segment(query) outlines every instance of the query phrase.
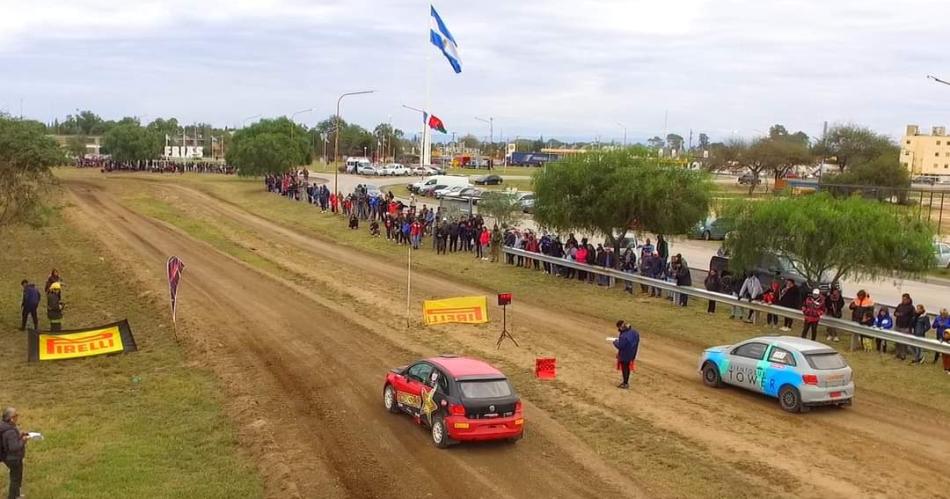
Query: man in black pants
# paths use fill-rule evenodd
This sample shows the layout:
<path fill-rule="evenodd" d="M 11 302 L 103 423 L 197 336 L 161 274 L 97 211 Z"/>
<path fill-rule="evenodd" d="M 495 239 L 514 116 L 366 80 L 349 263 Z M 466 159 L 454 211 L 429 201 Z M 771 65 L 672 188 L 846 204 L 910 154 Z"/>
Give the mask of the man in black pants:
<path fill-rule="evenodd" d="M 23 474 L 23 463 L 28 435 L 24 432 L 20 432 L 16 425 L 18 419 L 18 415 L 15 408 L 9 407 L 3 410 L 0 425 L 0 452 L 3 456 L 3 461 L 10 471 L 9 499 L 15 499 L 21 497 L 20 492 Z"/>
<path fill-rule="evenodd" d="M 616 324 L 620 336 L 613 343 L 617 351 L 617 364 L 622 373 L 622 383 L 618 385 L 618 388 L 625 389 L 629 389 L 629 380 L 631 369 L 634 368 L 640 339 L 639 333 L 635 330 L 626 322 L 619 320 Z"/>
<path fill-rule="evenodd" d="M 22 280 L 21 285 L 23 289 L 23 294 L 21 306 L 22 312 L 21 331 L 25 330 L 28 316 L 32 317 L 34 331 L 38 331 L 38 326 L 37 309 L 41 299 L 41 295 L 33 283 L 30 283 L 26 280 Z"/>

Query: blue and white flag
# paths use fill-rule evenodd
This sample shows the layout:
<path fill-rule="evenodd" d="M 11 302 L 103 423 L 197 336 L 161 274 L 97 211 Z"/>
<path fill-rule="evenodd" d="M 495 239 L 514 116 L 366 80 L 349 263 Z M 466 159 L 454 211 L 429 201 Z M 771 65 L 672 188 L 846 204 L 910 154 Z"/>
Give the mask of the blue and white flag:
<path fill-rule="evenodd" d="M 448 60 L 456 74 L 461 72 L 461 60 L 458 51 L 458 46 L 455 40 L 437 12 L 434 7 L 430 5 L 431 10 L 432 24 L 430 31 L 430 39 L 433 45 L 439 48 Z"/>

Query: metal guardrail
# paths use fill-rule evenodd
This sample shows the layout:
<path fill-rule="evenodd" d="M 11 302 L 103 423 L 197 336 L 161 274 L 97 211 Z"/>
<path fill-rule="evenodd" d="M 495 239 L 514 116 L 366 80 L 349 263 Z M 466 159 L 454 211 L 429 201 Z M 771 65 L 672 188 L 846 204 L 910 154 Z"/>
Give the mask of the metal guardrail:
<path fill-rule="evenodd" d="M 631 282 L 676 293 L 685 294 L 691 297 L 703 299 L 764 313 L 768 313 L 785 318 L 803 320 L 804 314 L 800 311 L 753 301 L 742 301 L 731 295 L 709 291 L 701 288 L 680 286 L 666 281 L 623 272 L 617 270 L 578 263 L 570 260 L 503 246 L 502 250 L 507 255 L 517 256 L 598 275 L 609 277 L 613 280 Z M 892 342 L 950 355 L 950 343 L 942 342 L 935 340 L 892 331 L 867 327 L 848 320 L 828 317 L 823 317 L 818 324 L 835 328 L 837 330 Z"/>

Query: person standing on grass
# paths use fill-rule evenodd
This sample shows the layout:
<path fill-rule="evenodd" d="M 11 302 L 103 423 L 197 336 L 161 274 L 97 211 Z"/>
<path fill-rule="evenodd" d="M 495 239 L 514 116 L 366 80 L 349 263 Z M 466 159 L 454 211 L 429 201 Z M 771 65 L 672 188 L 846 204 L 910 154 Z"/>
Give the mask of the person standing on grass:
<path fill-rule="evenodd" d="M 675 257 L 678 264 L 678 269 L 675 277 L 677 286 L 686 287 L 692 286 L 692 282 L 691 273 L 687 263 L 679 253 Z M 678 293 L 678 300 L 677 305 L 684 307 L 686 307 L 688 302 L 688 295 L 685 293 Z"/>
<path fill-rule="evenodd" d="M 669 257 L 669 248 L 668 244 L 663 235 L 658 235 L 657 238 L 656 251 L 661 259 L 665 265 L 668 261 Z"/>
<path fill-rule="evenodd" d="M 63 282 L 57 270 L 52 268 L 50 275 L 49 275 L 44 288 L 44 293 L 49 293 L 52 284 L 58 282 Z"/>
<path fill-rule="evenodd" d="M 35 285 L 26 280 L 22 280 L 21 285 L 23 292 L 21 307 L 21 331 L 25 330 L 28 317 L 32 317 L 34 331 L 38 331 L 38 324 L 37 309 L 41 300 L 41 296 Z"/>
<path fill-rule="evenodd" d="M 0 453 L 6 466 L 9 470 L 9 486 L 8 499 L 22 498 L 20 491 L 22 486 L 23 472 L 23 463 L 25 456 L 27 443 L 29 438 L 27 432 L 22 432 L 17 428 L 18 415 L 16 409 L 12 407 L 8 407 L 2 410 L 2 420 L 0 420 Z"/>
<path fill-rule="evenodd" d="M 718 271 L 710 268 L 704 281 L 705 290 L 717 293 L 721 292 L 722 286 L 721 280 Z M 707 314 L 715 314 L 716 310 L 716 300 L 708 300 Z"/>
<path fill-rule="evenodd" d="M 815 341 L 817 333 L 817 326 L 825 312 L 824 301 L 820 293 L 820 290 L 816 288 L 809 297 L 807 297 L 803 306 L 802 311 L 804 315 L 804 326 L 801 335 L 802 338 L 806 338 L 808 332 L 811 331 L 811 340 Z"/>
<path fill-rule="evenodd" d="M 916 305 L 913 323 L 913 334 L 915 337 L 924 338 L 926 334 L 931 328 L 931 323 L 929 317 L 926 312 L 925 307 L 921 304 Z M 909 347 L 914 356 L 910 363 L 914 364 L 923 364 L 923 349 L 919 347 Z"/>
<path fill-rule="evenodd" d="M 488 254 L 492 236 L 487 227 L 481 227 L 479 237 L 480 250 L 479 253 L 483 261 L 488 260 Z"/>
<path fill-rule="evenodd" d="M 503 237 L 502 233 L 497 224 L 495 224 L 492 230 L 490 235 L 491 257 L 491 262 L 494 263 L 499 261 L 499 259 Z"/>
<path fill-rule="evenodd" d="M 639 333 L 635 330 L 626 322 L 619 320 L 616 325 L 620 336 L 612 342 L 617 351 L 617 366 L 622 374 L 622 381 L 618 388 L 625 389 L 629 389 L 629 379 L 631 371 L 635 369 L 635 362 L 638 351 L 640 339 Z"/>
<path fill-rule="evenodd" d="M 798 287 L 792 279 L 786 279 L 785 287 L 783 287 L 779 294 L 778 301 L 778 305 L 787 308 L 797 310 L 801 309 L 801 295 Z M 783 327 L 779 329 L 786 332 L 791 331 L 791 327 L 794 319 L 786 317 L 783 322 Z"/>
<path fill-rule="evenodd" d="M 906 293 L 902 295 L 901 303 L 895 309 L 894 315 L 895 319 L 895 327 L 898 332 L 912 335 L 914 326 L 915 314 L 915 309 L 912 298 Z M 906 345 L 898 342 L 895 345 L 895 354 L 897 359 L 902 360 L 906 360 L 906 356 L 909 351 Z"/>
<path fill-rule="evenodd" d="M 61 300 L 61 283 L 57 281 L 51 284 L 47 296 L 47 314 L 50 325 L 50 331 L 61 331 L 62 327 L 64 303 Z"/>
<path fill-rule="evenodd" d="M 835 286 L 824 302 L 828 316 L 840 319 L 841 318 L 844 305 L 844 301 L 839 287 Z M 827 331 L 826 341 L 840 342 L 837 330 L 832 327 L 826 327 Z"/>
<path fill-rule="evenodd" d="M 938 316 L 934 320 L 932 325 L 936 333 L 936 337 L 937 341 L 942 343 L 946 341 L 945 339 L 947 331 L 950 327 L 950 313 L 946 308 L 942 308 Z M 941 354 L 939 352 L 935 352 L 933 363 L 936 363 Z M 943 357 L 945 366 L 946 365 L 948 356 L 944 353 Z"/>
<path fill-rule="evenodd" d="M 745 297 L 750 302 L 760 300 L 763 293 L 761 282 L 755 274 L 749 271 L 740 289 L 738 299 L 741 300 Z M 753 317 L 756 312 L 751 307 L 746 318 L 744 322 L 753 323 Z"/>
<path fill-rule="evenodd" d="M 770 285 L 769 289 L 764 292 L 763 295 L 762 302 L 768 305 L 774 305 L 776 302 L 781 291 L 780 285 L 777 280 L 773 280 Z M 767 313 L 767 327 L 772 328 L 778 328 L 778 315 L 771 313 Z"/>
<path fill-rule="evenodd" d="M 866 291 L 862 289 L 858 291 L 855 297 L 849 305 L 851 312 L 851 321 L 860 323 L 867 312 L 874 313 L 874 302 Z M 851 334 L 851 350 L 860 349 L 862 340 L 858 335 Z M 882 340 L 879 340 L 877 345 L 879 350 L 883 346 L 886 353 L 886 342 L 881 343 Z"/>

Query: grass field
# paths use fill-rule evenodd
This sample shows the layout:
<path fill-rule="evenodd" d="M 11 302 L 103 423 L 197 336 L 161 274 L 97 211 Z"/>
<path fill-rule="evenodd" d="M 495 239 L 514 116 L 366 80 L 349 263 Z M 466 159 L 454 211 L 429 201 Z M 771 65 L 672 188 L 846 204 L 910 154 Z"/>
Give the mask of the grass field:
<path fill-rule="evenodd" d="M 719 315 L 711 318 L 705 314 L 705 302 L 694 300 L 688 309 L 674 309 L 667 302 L 640 297 L 631 298 L 617 289 L 608 290 L 572 281 L 552 278 L 542 273 L 477 261 L 469 255 L 458 254 L 436 257 L 427 240 L 426 247 L 414 262 L 414 266 L 488 289 L 509 291 L 545 306 L 609 320 L 627 316 L 643 331 L 674 339 L 696 348 L 733 342 L 764 333 L 762 328 L 731 321 L 722 306 Z M 262 191 L 260 180 L 190 175 L 182 179 L 200 190 L 300 232 L 389 257 L 395 257 L 403 250 L 382 239 L 372 239 L 363 231 L 348 231 L 341 217 L 322 215 L 307 204 L 289 201 Z M 898 396 L 902 400 L 936 408 L 950 406 L 950 391 L 940 370 L 930 365 L 910 367 L 887 356 L 871 353 L 842 351 L 858 374 L 862 389 Z M 214 226 L 218 221 L 190 210 L 175 213 L 175 225 L 184 226 L 197 217 L 205 227 Z M 198 236 L 226 251 L 232 242 L 218 240 L 212 235 Z M 241 228 L 226 225 L 218 228 L 225 236 Z M 151 189 L 143 181 L 142 190 Z M 141 210 L 156 209 L 139 206 Z"/>
<path fill-rule="evenodd" d="M 5 368 L 0 385 L 0 404 L 17 406 L 21 414 L 20 423 L 24 430 L 42 432 L 47 439 L 29 445 L 23 493 L 31 498 L 172 497 L 261 497 L 262 484 L 249 458 L 239 451 L 234 429 L 222 410 L 222 395 L 214 377 L 195 362 L 188 362 L 174 339 L 166 296 L 152 296 L 137 289 L 129 271 L 112 266 L 108 257 L 90 239 L 72 229 L 58 210 L 44 230 L 8 229 L 0 242 L 0 267 L 8 269 L 6 283 L 0 292 L 0 307 L 7 311 L 0 320 L 0 340 L 6 347 L 0 351 L 0 361 Z M 26 277 L 42 288 L 50 268 L 58 268 L 64 280 L 65 329 L 99 325 L 127 317 L 140 350 L 134 353 L 36 364 L 26 362 L 26 335 L 19 328 L 20 280 Z M 41 327 L 46 326 L 44 298 L 40 311 Z M 0 485 L 5 494 L 7 475 L 4 467 Z"/>

